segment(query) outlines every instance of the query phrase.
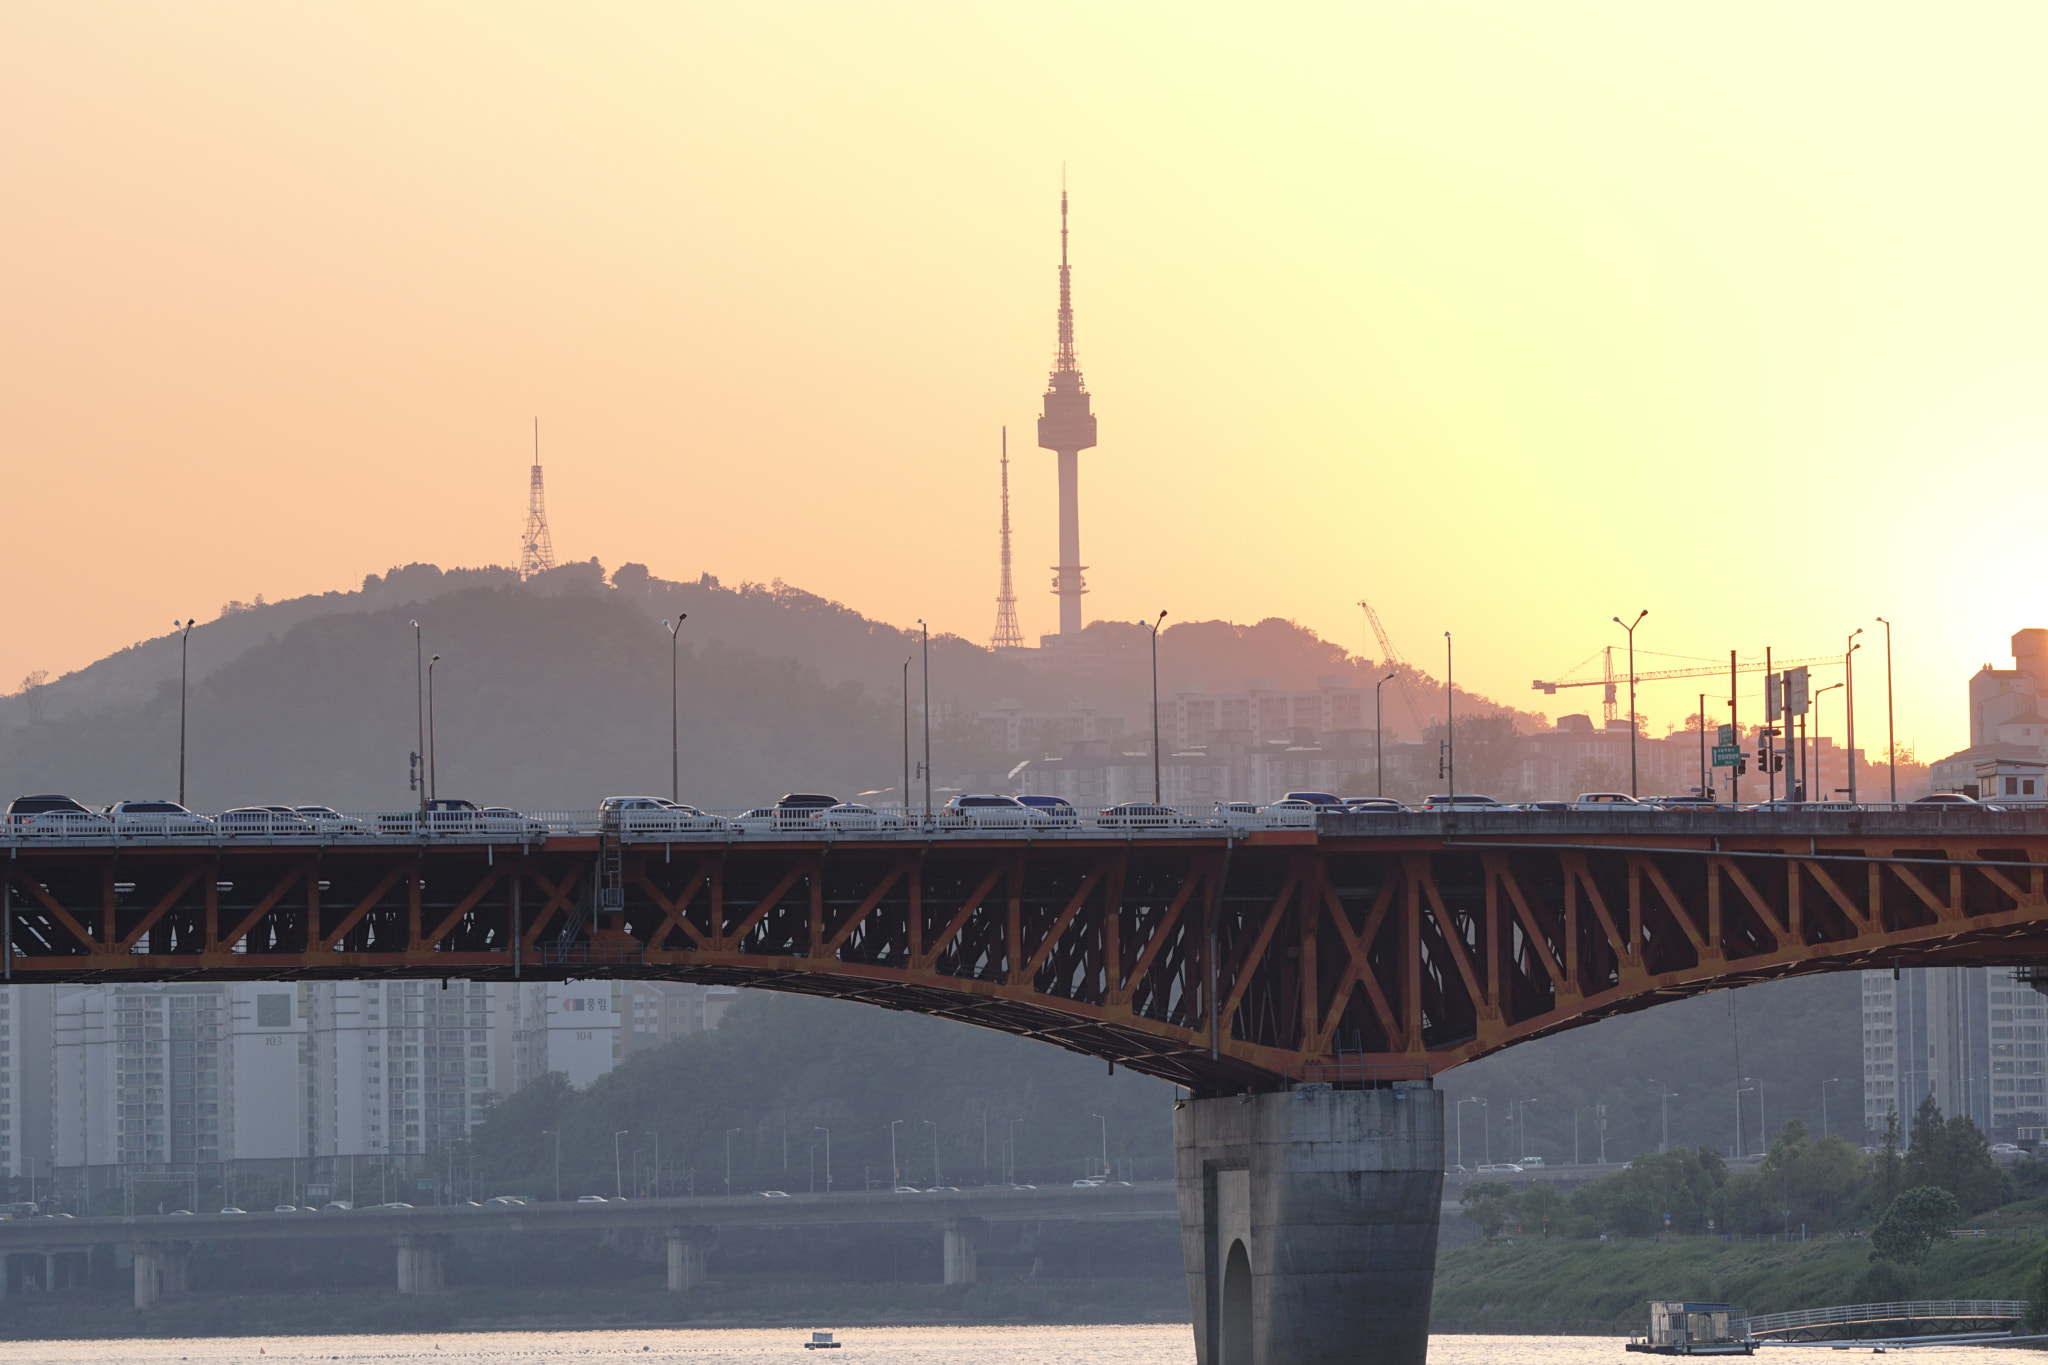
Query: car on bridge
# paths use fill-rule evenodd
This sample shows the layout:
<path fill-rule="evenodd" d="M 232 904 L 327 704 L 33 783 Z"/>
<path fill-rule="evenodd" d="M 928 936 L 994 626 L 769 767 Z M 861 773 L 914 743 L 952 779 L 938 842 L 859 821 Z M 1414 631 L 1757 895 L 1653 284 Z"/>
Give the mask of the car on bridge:
<path fill-rule="evenodd" d="M 288 808 L 274 807 L 242 807 L 228 810 L 217 817 L 217 826 L 222 835 L 232 837 L 278 838 L 306 838 L 317 834 L 313 823 Z"/>
<path fill-rule="evenodd" d="M 1200 827 L 1202 822 L 1170 807 L 1141 802 L 1127 802 L 1103 809 L 1098 814 L 1097 823 L 1106 828 L 1127 830 Z"/>
<path fill-rule="evenodd" d="M 1314 828 L 1318 814 L 1323 808 L 1312 802 L 1294 796 L 1267 804 L 1261 812 L 1268 826 L 1287 828 Z"/>
<path fill-rule="evenodd" d="M 909 822 L 901 816 L 858 803 L 842 803 L 816 812 L 812 817 L 812 824 L 833 832 L 882 832 L 903 830 L 909 827 Z"/>
<path fill-rule="evenodd" d="M 215 834 L 219 829 L 213 820 L 190 811 L 179 802 L 156 800 L 124 800 L 109 805 L 103 812 L 112 822 L 116 835 L 122 837 L 191 837 Z"/>
<path fill-rule="evenodd" d="M 1572 810 L 1583 812 L 1620 812 L 1629 811 L 1640 812 L 1647 809 L 1656 809 L 1630 795 L 1618 792 L 1588 792 L 1579 794 L 1570 804 Z"/>
<path fill-rule="evenodd" d="M 1456 811 L 1469 813 L 1510 811 L 1516 808 L 1505 804 L 1490 796 L 1479 794 L 1464 793 L 1460 794 L 1440 794 L 1428 796 L 1420 809 L 1425 812 L 1439 813 Z"/>
<path fill-rule="evenodd" d="M 1062 797 L 1047 795 L 1023 795 L 1015 799 L 1033 810 L 1041 823 L 1054 826 L 1069 827 L 1079 825 L 1078 813 L 1069 801 Z"/>
<path fill-rule="evenodd" d="M 89 813 L 86 807 L 68 796 L 53 794 L 26 795 L 15 798 L 9 803 L 5 821 L 9 825 L 19 825 L 28 823 L 32 817 L 50 813 Z"/>
<path fill-rule="evenodd" d="M 697 832 L 714 832 L 726 828 L 726 820 L 695 807 L 657 797 L 607 797 L 599 804 L 600 822 L 605 833 L 620 837 Z"/>
<path fill-rule="evenodd" d="M 842 804 L 838 798 L 818 793 L 789 793 L 780 798 L 774 805 L 747 810 L 730 822 L 731 828 L 744 832 L 808 834 L 814 830 L 813 819 L 818 812 Z"/>
<path fill-rule="evenodd" d="M 957 795 L 948 799 L 936 814 L 937 825 L 943 829 L 1027 829 L 1041 822 L 1041 818 L 1035 810 L 1013 797 L 982 793 Z"/>
<path fill-rule="evenodd" d="M 24 838 L 104 841 L 113 838 L 113 825 L 110 818 L 101 814 L 81 809 L 52 809 L 38 813 L 9 818 L 8 830 L 16 836 Z"/>
<path fill-rule="evenodd" d="M 1931 811 L 1985 809 L 1983 803 L 1965 793 L 1955 792 L 1940 792 L 1928 794 L 1907 803 L 1905 809 L 1911 811 Z"/>
<path fill-rule="evenodd" d="M 311 805 L 288 808 L 292 812 L 307 820 L 319 835 L 327 837 L 365 837 L 371 832 L 364 821 L 344 814 L 328 806 Z M 269 807 L 273 810 L 282 810 L 287 808 Z"/>
<path fill-rule="evenodd" d="M 1347 798 L 1343 804 L 1343 809 L 1346 813 L 1369 814 L 1407 814 L 1407 807 L 1400 802 L 1390 798 L 1378 797 Z"/>

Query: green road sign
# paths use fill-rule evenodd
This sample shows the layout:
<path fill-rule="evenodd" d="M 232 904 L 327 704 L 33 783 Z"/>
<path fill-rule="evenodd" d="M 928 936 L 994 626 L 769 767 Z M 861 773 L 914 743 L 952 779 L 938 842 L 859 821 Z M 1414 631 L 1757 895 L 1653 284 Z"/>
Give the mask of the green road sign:
<path fill-rule="evenodd" d="M 1739 746 L 1731 744 L 1714 746 L 1712 751 L 1714 767 L 1736 767 L 1741 760 L 1742 752 Z"/>

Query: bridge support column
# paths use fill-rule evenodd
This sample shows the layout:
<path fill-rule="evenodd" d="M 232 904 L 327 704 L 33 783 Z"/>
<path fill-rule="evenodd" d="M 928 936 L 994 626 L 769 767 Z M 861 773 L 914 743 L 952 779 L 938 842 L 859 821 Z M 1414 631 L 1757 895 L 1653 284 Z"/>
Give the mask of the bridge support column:
<path fill-rule="evenodd" d="M 143 1310 L 154 1306 L 163 1294 L 165 1248 L 157 1244 L 140 1244 L 133 1249 L 133 1304 L 136 1309 Z"/>
<path fill-rule="evenodd" d="M 1180 1101 L 1175 1112 L 1176 1171 L 1184 1250 L 1199 1365 L 1420 1365 L 1425 1360 L 1443 1176 L 1443 1105 L 1441 1092 L 1418 1085 L 1390 1090 L 1299 1089 L 1281 1093 Z"/>
<path fill-rule="evenodd" d="M 945 1223 L 943 1252 L 944 1280 L 945 1285 L 978 1283 L 978 1236 L 981 1226 L 980 1219 L 964 1218 L 952 1218 Z"/>
<path fill-rule="evenodd" d="M 438 1238 L 427 1236 L 407 1236 L 397 1240 L 397 1289 L 400 1294 L 411 1295 L 438 1293 L 445 1289 L 443 1245 Z"/>
<path fill-rule="evenodd" d="M 708 1237 L 700 1228 L 671 1228 L 668 1233 L 668 1289 L 672 1292 L 685 1292 L 704 1283 L 706 1279 L 706 1257 Z"/>

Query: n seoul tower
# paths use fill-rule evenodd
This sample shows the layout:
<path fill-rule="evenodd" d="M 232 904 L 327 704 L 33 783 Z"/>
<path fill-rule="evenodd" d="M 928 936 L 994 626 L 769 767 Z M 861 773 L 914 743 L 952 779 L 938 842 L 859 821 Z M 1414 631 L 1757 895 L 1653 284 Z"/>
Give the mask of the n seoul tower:
<path fill-rule="evenodd" d="M 1078 452 L 1096 446 L 1097 424 L 1075 356 L 1070 267 L 1068 261 L 1067 193 L 1061 189 L 1061 251 L 1056 359 L 1038 423 L 1039 446 L 1057 455 L 1059 488 L 1059 559 L 1053 589 L 1059 599 L 1059 635 L 1078 638 L 1083 628 L 1081 598 L 1086 591 L 1079 549 Z"/>

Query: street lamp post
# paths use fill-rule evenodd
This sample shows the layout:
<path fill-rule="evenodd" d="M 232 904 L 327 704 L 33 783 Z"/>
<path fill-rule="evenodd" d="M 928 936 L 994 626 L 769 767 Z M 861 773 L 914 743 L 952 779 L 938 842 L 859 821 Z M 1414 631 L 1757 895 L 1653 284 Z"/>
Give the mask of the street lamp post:
<path fill-rule="evenodd" d="M 1160 805 L 1162 800 L 1160 737 L 1161 732 L 1158 693 L 1157 647 L 1159 630 L 1168 613 L 1163 609 L 1155 621 L 1146 623 L 1151 635 L 1151 667 L 1154 789 L 1154 805 Z"/>
<path fill-rule="evenodd" d="M 832 1191 L 831 1150 L 830 1128 L 825 1126 L 814 1126 L 814 1131 L 822 1132 L 825 1136 L 824 1140 L 825 1162 L 825 1187 L 828 1194 Z"/>
<path fill-rule="evenodd" d="M 1647 615 L 1647 609 L 1643 609 L 1632 622 L 1622 622 L 1618 615 L 1612 618 L 1614 623 L 1623 627 L 1628 637 L 1630 757 L 1630 796 L 1639 796 L 1638 785 L 1637 736 L 1638 725 L 1636 695 L 1636 671 L 1634 657 L 1634 634 L 1637 627 Z"/>
<path fill-rule="evenodd" d="M 913 658 L 906 655 L 902 668 L 902 728 L 903 784 L 901 795 L 901 808 L 907 820 L 911 800 L 910 787 L 910 732 L 908 710 L 908 670 Z"/>
<path fill-rule="evenodd" d="M 896 1129 L 904 1120 L 892 1120 L 888 1126 L 890 1140 L 891 1162 L 891 1180 L 892 1190 L 897 1186 L 901 1185 L 901 1169 L 898 1161 L 896 1141 Z"/>
<path fill-rule="evenodd" d="M 620 1139 L 630 1130 L 617 1130 L 614 1135 L 615 1163 L 615 1194 L 623 1198 L 623 1182 L 620 1149 Z"/>
<path fill-rule="evenodd" d="M 179 752 L 178 775 L 178 803 L 182 806 L 186 799 L 187 709 L 187 691 L 189 648 L 189 633 L 195 623 L 193 619 L 188 619 L 180 625 L 174 618 L 174 627 L 180 631 L 181 650 Z"/>
<path fill-rule="evenodd" d="M 1456 811 L 1455 754 L 1453 657 L 1452 633 L 1447 631 L 1443 633 L 1446 643 L 1446 721 L 1445 740 L 1447 793 L 1450 798 L 1451 810 Z"/>
<path fill-rule="evenodd" d="M 1748 1083 L 1750 1078 L 1742 1078 L 1744 1083 L 1738 1084 L 1735 1095 L 1735 1144 L 1734 1157 L 1739 1159 L 1744 1153 L 1744 1136 L 1742 1120 L 1741 1096 L 1752 1091 L 1754 1086 Z"/>
<path fill-rule="evenodd" d="M 652 1197 L 659 1198 L 661 1190 L 660 1179 L 659 1144 L 659 1134 L 651 1131 L 645 1134 L 653 1139 L 653 1174 Z"/>
<path fill-rule="evenodd" d="M 1462 1148 L 1462 1108 L 1468 1104 L 1478 1104 L 1483 1102 L 1475 1096 L 1460 1100 L 1455 1103 L 1456 1123 L 1457 1163 L 1462 1169 L 1463 1165 Z"/>
<path fill-rule="evenodd" d="M 418 766 L 427 750 L 423 650 L 423 643 L 420 624 L 416 619 L 411 624 L 415 632 L 416 654 L 416 706 L 418 722 L 418 746 L 414 755 L 414 770 L 416 779 L 419 775 Z M 428 803 L 425 781 L 416 781 L 420 812 L 424 815 Z"/>
<path fill-rule="evenodd" d="M 437 654 L 429 659 L 427 669 L 427 735 L 428 775 L 427 794 L 430 801 L 437 797 L 434 692 L 434 670 L 441 656 Z"/>
<path fill-rule="evenodd" d="M 728 1128 L 725 1133 L 725 1189 L 728 1199 L 732 1194 L 731 1147 L 731 1136 L 742 1131 L 738 1128 Z"/>
<path fill-rule="evenodd" d="M 1817 787 L 1819 799 L 1826 800 L 1823 745 L 1824 739 L 1824 728 L 1821 722 L 1821 699 L 1826 692 L 1843 688 L 1845 683 L 1837 683 L 1814 691 L 1812 699 L 1813 728 L 1811 741 L 1813 774 L 1812 781 Z M 1805 795 L 1808 800 L 1816 799 L 1816 790 L 1811 787 Z"/>
<path fill-rule="evenodd" d="M 1853 674 L 1853 653 L 1862 647 L 1856 643 L 1856 637 L 1863 633 L 1863 628 L 1859 627 L 1847 637 L 1844 662 L 1845 668 L 1846 741 L 1848 778 L 1848 800 L 1852 806 L 1857 803 L 1857 786 Z"/>
<path fill-rule="evenodd" d="M 1878 617 L 1877 621 L 1885 626 L 1886 642 L 1887 718 L 1887 758 L 1889 773 L 1889 800 L 1892 805 L 1897 805 L 1896 754 L 1892 677 L 1892 625 L 1886 618 Z"/>
<path fill-rule="evenodd" d="M 687 619 L 687 613 L 679 613 L 674 621 L 663 620 L 663 626 L 672 637 L 671 702 L 671 800 L 679 802 L 679 640 L 681 622 Z"/>
<path fill-rule="evenodd" d="M 1518 1160 L 1527 1156 L 1526 1141 L 1526 1104 L 1539 1102 L 1534 1098 L 1515 1101 L 1515 1110 L 1517 1134 L 1517 1148 Z"/>
<path fill-rule="evenodd" d="M 1383 723 L 1382 690 L 1385 682 L 1393 679 L 1397 675 L 1389 673 L 1375 684 L 1375 731 L 1376 795 L 1384 798 Z"/>
<path fill-rule="evenodd" d="M 939 1136 L 936 1121 L 930 1120 L 923 1120 L 923 1125 L 931 1128 L 932 1148 L 934 1165 L 933 1174 L 933 1185 L 938 1188 L 942 1183 L 939 1149 Z"/>
<path fill-rule="evenodd" d="M 1109 1173 L 1109 1166 L 1107 1161 L 1106 1124 L 1106 1117 L 1099 1114 L 1090 1115 L 1097 1118 L 1101 1126 L 1101 1163 L 1100 1167 L 1106 1180 Z"/>
<path fill-rule="evenodd" d="M 1674 1094 L 1665 1090 L 1665 1082 L 1653 1079 L 1650 1083 L 1657 1085 L 1660 1092 L 1660 1110 L 1661 1126 L 1660 1153 L 1669 1150 L 1668 1099 Z"/>
<path fill-rule="evenodd" d="M 1008 1137 L 1010 1164 L 1010 1183 L 1017 1183 L 1018 1173 L 1018 1152 L 1015 1126 L 1025 1121 L 1021 1118 L 1012 1118 L 1006 1121 L 1009 1130 Z"/>
<path fill-rule="evenodd" d="M 922 631 L 923 714 L 924 748 L 923 761 L 925 824 L 928 828 L 932 822 L 932 781 L 930 733 L 931 721 L 929 698 L 929 627 L 922 617 L 917 619 Z"/>
<path fill-rule="evenodd" d="M 1839 1083 L 1839 1078 L 1829 1078 L 1821 1081 L 1821 1100 L 1823 1116 L 1823 1141 L 1825 1141 L 1829 1134 L 1827 1086 Z"/>

